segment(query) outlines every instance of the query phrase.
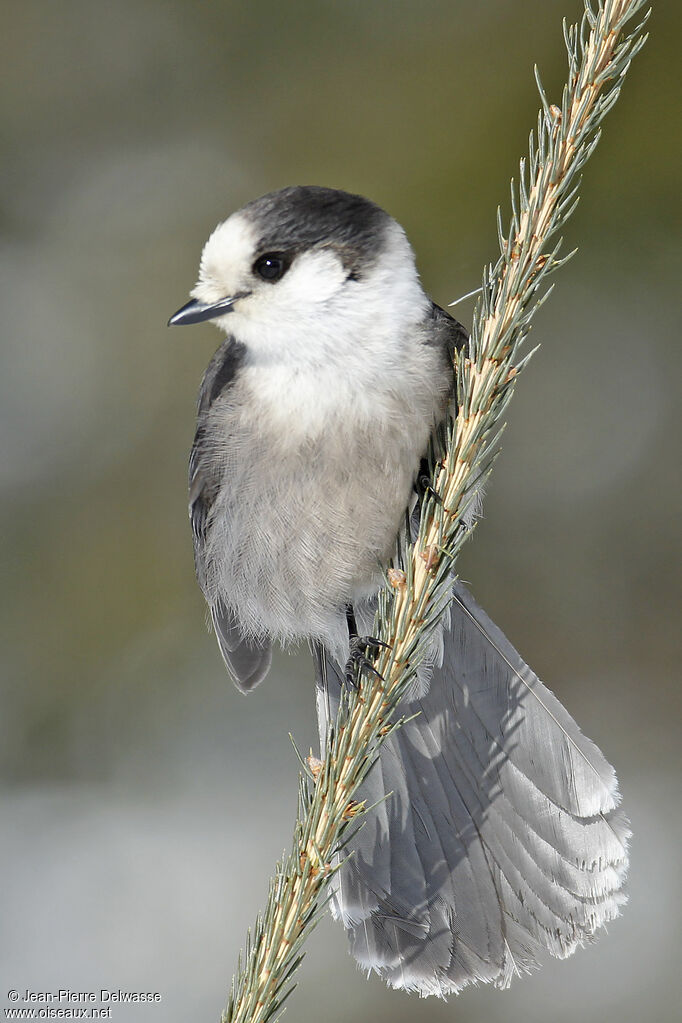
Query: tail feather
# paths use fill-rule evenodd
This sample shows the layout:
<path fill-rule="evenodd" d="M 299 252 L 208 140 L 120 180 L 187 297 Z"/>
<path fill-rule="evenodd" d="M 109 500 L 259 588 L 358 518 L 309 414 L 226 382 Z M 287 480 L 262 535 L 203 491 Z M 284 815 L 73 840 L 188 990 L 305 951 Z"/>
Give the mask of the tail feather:
<path fill-rule="evenodd" d="M 535 967 L 543 950 L 566 957 L 618 913 L 625 900 L 623 888 L 627 864 L 628 821 L 620 810 L 615 771 L 459 582 L 454 587 L 450 625 L 445 629 L 442 663 L 434 666 L 428 693 L 401 706 L 404 715 L 417 715 L 387 740 L 359 795 L 374 807 L 348 848 L 349 858 L 335 878 L 333 909 L 349 932 L 352 952 L 362 967 L 380 973 L 393 987 L 444 996 L 478 980 L 506 986 L 515 974 Z M 323 651 L 318 651 L 318 710 L 322 740 L 337 709 L 343 673 Z"/>

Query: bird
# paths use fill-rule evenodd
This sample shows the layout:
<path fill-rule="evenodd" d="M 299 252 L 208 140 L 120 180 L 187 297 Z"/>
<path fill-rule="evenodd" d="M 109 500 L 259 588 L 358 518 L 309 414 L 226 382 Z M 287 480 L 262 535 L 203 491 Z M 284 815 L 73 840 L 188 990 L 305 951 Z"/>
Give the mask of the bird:
<path fill-rule="evenodd" d="M 411 245 L 398 222 L 370 199 L 340 190 L 313 185 L 287 187 L 252 200 L 217 226 L 203 248 L 192 298 L 168 322 L 176 326 L 212 321 L 225 336 L 202 379 L 189 470 L 189 506 L 196 570 L 226 669 L 239 690 L 248 694 L 271 669 L 273 646 L 307 641 L 313 654 L 319 731 L 322 750 L 357 652 L 368 649 L 377 598 L 400 533 L 419 512 L 423 466 L 431 435 L 456 407 L 454 356 L 470 343 L 466 329 L 428 296 L 422 285 Z M 332 883 L 331 912 L 344 924 L 356 962 L 395 988 L 445 997 L 479 981 L 505 987 L 549 953 L 562 958 L 589 942 L 626 902 L 629 824 L 623 812 L 614 769 L 476 602 L 464 583 L 452 576 L 450 601 L 416 685 L 399 707 L 404 724 L 388 737 L 356 797 L 372 808 L 354 834 Z"/>

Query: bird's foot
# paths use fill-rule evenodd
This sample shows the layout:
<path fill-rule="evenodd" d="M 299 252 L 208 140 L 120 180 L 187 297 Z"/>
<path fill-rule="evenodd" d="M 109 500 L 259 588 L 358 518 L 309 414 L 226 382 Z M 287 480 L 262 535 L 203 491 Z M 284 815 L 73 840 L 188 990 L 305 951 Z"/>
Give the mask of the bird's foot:
<path fill-rule="evenodd" d="M 345 668 L 345 679 L 349 688 L 356 688 L 361 673 L 364 669 L 370 674 L 384 682 L 384 678 L 367 655 L 369 650 L 390 649 L 389 644 L 370 636 L 359 637 L 353 635 L 350 639 L 350 653 Z"/>

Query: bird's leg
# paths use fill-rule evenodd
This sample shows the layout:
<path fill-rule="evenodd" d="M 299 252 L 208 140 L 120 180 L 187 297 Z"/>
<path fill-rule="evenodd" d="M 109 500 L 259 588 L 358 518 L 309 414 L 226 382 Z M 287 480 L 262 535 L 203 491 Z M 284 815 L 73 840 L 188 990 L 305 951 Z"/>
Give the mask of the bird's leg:
<path fill-rule="evenodd" d="M 357 669 L 365 669 L 383 681 L 383 677 L 367 656 L 367 650 L 372 649 L 388 648 L 388 644 L 374 637 L 368 636 L 358 637 L 357 626 L 353 605 L 349 603 L 346 607 L 346 617 L 348 628 L 350 653 L 345 668 L 345 675 L 346 683 L 352 688 L 356 687 Z"/>

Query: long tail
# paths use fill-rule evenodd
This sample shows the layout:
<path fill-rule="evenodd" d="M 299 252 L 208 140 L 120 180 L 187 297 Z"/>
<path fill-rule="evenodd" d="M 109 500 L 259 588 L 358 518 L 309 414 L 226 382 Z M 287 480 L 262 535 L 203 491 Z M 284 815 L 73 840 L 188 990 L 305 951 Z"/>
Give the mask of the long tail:
<path fill-rule="evenodd" d="M 562 958 L 592 939 L 598 928 L 617 915 L 626 898 L 623 888 L 627 864 L 628 821 L 620 810 L 615 771 L 460 583 L 456 584 L 441 666 L 434 668 L 428 695 L 403 706 L 400 713 L 417 714 L 386 742 L 358 797 L 375 805 L 347 851 L 350 855 L 337 876 L 332 907 L 349 932 L 352 953 L 363 968 L 381 974 L 392 987 L 444 996 L 479 980 L 505 987 L 515 975 L 535 966 L 543 949 Z M 323 742 L 330 714 L 335 716 L 343 673 L 323 651 L 317 651 L 318 714 Z"/>

